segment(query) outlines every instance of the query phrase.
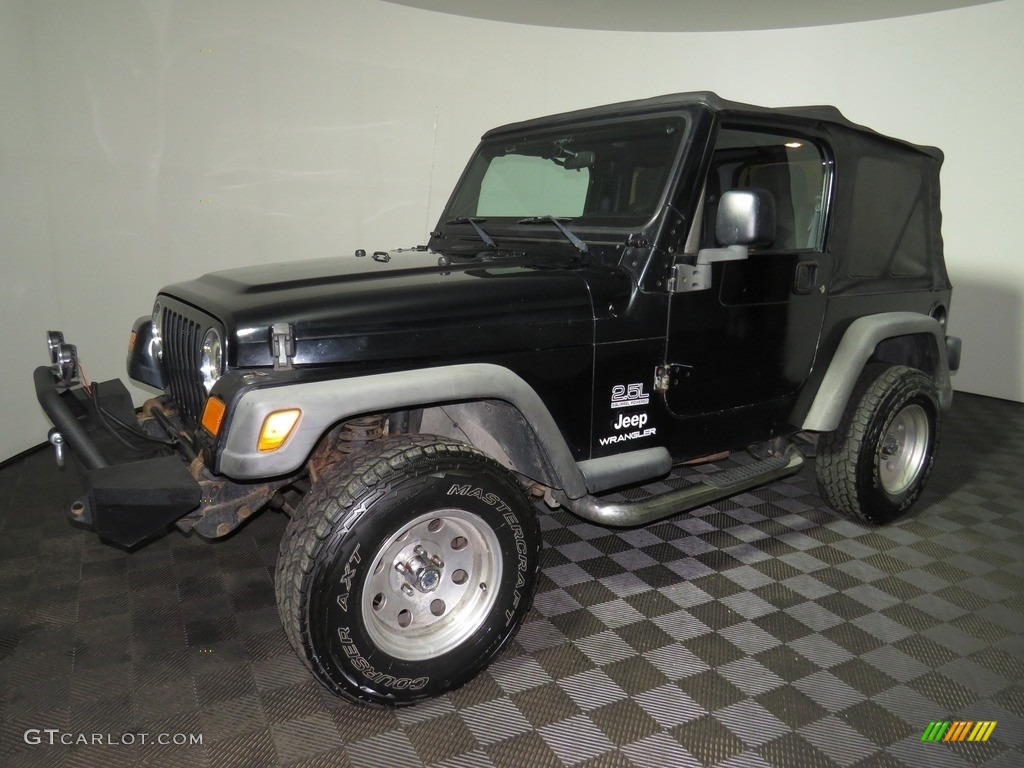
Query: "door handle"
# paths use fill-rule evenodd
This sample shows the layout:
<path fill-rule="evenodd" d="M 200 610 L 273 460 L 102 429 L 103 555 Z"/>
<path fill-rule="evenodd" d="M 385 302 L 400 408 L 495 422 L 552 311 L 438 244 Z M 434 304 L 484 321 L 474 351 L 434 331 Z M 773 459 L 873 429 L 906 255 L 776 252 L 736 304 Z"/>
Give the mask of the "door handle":
<path fill-rule="evenodd" d="M 793 292 L 797 294 L 807 294 L 813 291 L 817 285 L 818 277 L 818 266 L 816 261 L 803 261 L 796 264 L 793 287 Z"/>

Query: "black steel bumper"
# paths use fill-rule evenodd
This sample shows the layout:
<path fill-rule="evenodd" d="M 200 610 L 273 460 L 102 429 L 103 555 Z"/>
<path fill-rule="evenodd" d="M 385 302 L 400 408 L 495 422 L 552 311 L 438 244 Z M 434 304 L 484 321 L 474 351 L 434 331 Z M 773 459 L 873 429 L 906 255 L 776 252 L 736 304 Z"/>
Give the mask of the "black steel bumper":
<path fill-rule="evenodd" d="M 54 425 L 60 443 L 68 447 L 79 469 L 84 489 L 84 496 L 73 501 L 68 511 L 71 520 L 91 526 L 103 540 L 126 547 L 132 547 L 148 539 L 164 534 L 172 523 L 200 505 L 200 485 L 190 474 L 185 459 L 166 446 L 143 441 L 121 429 L 120 439 L 111 433 L 120 429 L 101 416 L 98 407 L 127 423 L 136 423 L 135 411 L 129 393 L 121 381 L 113 380 L 96 384 L 99 404 L 80 387 L 69 388 L 62 383 L 52 367 L 42 366 L 34 370 L 34 382 L 38 401 Z"/>

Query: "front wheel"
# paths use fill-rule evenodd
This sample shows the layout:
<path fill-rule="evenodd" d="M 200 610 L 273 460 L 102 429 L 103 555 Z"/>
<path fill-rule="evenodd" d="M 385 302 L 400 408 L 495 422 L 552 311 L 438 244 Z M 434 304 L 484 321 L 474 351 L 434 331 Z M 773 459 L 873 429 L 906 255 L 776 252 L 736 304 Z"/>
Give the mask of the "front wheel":
<path fill-rule="evenodd" d="M 886 523 L 908 509 L 920 496 L 931 470 L 940 426 L 938 400 L 932 379 L 920 370 L 900 366 L 874 363 L 866 366 L 853 390 L 838 429 L 819 438 L 815 472 L 822 493 L 836 511 L 875 524 Z"/>
<path fill-rule="evenodd" d="M 416 436 L 382 440 L 325 478 L 307 496 L 286 530 L 277 567 L 277 598 L 285 629 L 296 651 L 319 681 L 337 694 L 358 702 L 391 705 L 407 704 L 457 688 L 484 669 L 511 640 L 530 607 L 538 569 L 541 540 L 535 512 L 515 476 L 471 446 L 438 437 Z"/>

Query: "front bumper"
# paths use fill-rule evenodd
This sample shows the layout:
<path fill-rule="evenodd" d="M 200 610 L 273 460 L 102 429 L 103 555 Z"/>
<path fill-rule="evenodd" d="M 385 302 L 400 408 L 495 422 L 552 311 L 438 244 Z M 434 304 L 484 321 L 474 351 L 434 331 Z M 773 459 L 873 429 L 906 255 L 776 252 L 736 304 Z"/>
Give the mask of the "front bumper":
<path fill-rule="evenodd" d="M 90 526 L 106 541 L 128 548 L 165 533 L 170 525 L 200 505 L 201 486 L 190 472 L 185 459 L 168 446 L 144 441 L 111 424 L 111 417 L 103 415 L 100 409 L 122 421 L 132 424 L 138 423 L 130 395 L 121 381 L 113 380 L 94 384 L 96 396 L 90 396 L 83 387 L 65 383 L 56 367 L 39 366 L 33 375 L 37 399 L 56 429 L 51 432 L 51 443 L 67 445 L 79 469 L 84 491 L 81 497 L 72 501 L 68 513 L 71 520 Z"/>

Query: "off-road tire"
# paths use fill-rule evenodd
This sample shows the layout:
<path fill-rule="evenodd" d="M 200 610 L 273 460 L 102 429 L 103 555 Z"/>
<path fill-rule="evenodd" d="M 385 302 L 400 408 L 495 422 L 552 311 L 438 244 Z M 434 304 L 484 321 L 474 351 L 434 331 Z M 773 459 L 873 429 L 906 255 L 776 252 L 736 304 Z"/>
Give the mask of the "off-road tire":
<path fill-rule="evenodd" d="M 931 470 L 940 429 L 940 411 L 934 383 L 923 371 L 903 366 L 872 363 L 865 366 L 852 393 L 838 428 L 819 437 L 816 458 L 816 474 L 820 490 L 833 509 L 847 516 L 872 524 L 887 523 L 910 508 L 922 492 Z"/>
<path fill-rule="evenodd" d="M 303 499 L 285 531 L 276 568 L 276 595 L 282 622 L 293 648 L 318 680 L 337 695 L 359 703 L 392 706 L 407 705 L 458 688 L 483 670 L 511 641 L 532 603 L 542 543 L 536 513 L 515 475 L 475 448 L 440 436 L 420 435 L 382 439 L 325 475 Z"/>

